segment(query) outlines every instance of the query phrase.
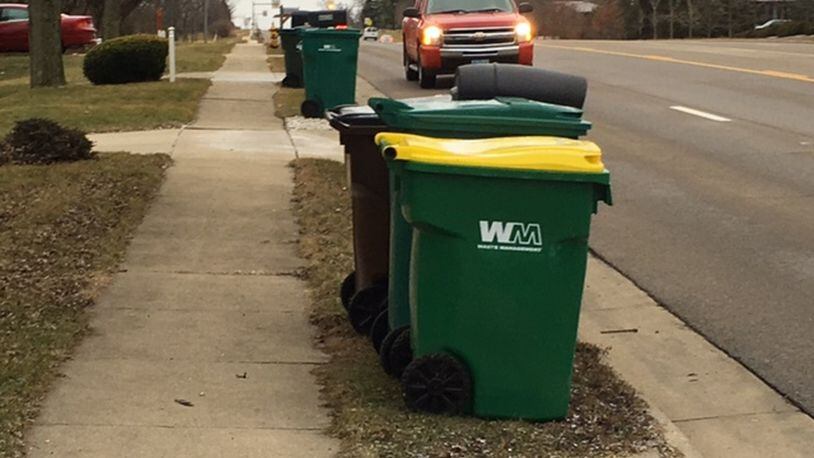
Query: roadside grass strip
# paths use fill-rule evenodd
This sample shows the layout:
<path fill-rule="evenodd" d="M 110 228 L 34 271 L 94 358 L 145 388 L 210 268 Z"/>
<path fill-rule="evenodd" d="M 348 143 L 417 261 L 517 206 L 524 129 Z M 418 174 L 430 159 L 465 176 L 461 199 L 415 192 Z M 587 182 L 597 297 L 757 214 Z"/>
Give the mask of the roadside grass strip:
<path fill-rule="evenodd" d="M 304 274 L 309 285 L 312 302 L 310 317 L 317 329 L 316 344 L 330 355 L 330 361 L 314 370 L 323 386 L 323 401 L 332 411 L 331 434 L 342 440 L 339 456 L 368 457 L 390 456 L 453 457 L 486 456 L 495 457 L 526 456 L 594 457 L 627 456 L 650 450 L 661 456 L 679 456 L 666 442 L 656 421 L 649 415 L 646 405 L 629 385 L 622 381 L 604 361 L 604 350 L 581 342 L 578 346 L 575 361 L 571 408 L 568 418 L 561 422 L 538 423 L 429 415 L 407 411 L 402 400 L 400 384 L 384 374 L 368 338 L 358 335 L 352 330 L 338 296 L 339 283 L 353 267 L 351 211 L 344 166 L 338 162 L 312 159 L 301 159 L 293 162 L 295 181 L 293 208 L 300 227 L 299 252 L 308 262 Z"/>

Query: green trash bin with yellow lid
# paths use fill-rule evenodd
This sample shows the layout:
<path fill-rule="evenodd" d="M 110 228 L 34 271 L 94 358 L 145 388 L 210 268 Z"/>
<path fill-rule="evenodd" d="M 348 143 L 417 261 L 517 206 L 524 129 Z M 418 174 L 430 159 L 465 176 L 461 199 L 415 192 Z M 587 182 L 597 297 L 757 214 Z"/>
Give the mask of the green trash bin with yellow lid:
<path fill-rule="evenodd" d="M 410 408 L 439 413 L 468 413 L 487 418 L 513 418 L 543 421 L 566 417 L 578 320 L 585 275 L 591 218 L 601 201 L 611 205 L 610 176 L 602 162 L 600 149 L 592 142 L 553 137 L 515 137 L 480 140 L 437 139 L 407 134 L 381 133 L 375 138 L 394 176 L 399 210 L 412 229 L 409 288 L 412 360 L 402 375 L 403 398 Z"/>

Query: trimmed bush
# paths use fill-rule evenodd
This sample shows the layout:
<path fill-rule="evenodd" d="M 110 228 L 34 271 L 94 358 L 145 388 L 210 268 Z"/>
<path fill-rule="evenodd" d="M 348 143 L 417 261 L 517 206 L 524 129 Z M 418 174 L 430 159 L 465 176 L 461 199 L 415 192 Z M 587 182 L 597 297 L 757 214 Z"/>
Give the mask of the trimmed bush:
<path fill-rule="evenodd" d="M 88 140 L 84 132 L 74 129 L 65 128 L 51 120 L 39 118 L 32 118 L 17 122 L 12 130 L 5 138 L 0 151 L 0 163 L 7 162 L 22 164 L 46 164 L 58 162 L 68 162 L 93 158 L 92 142 Z"/>
<path fill-rule="evenodd" d="M 135 82 L 158 81 L 164 73 L 168 51 L 168 43 L 166 39 L 151 35 L 131 35 L 108 40 L 93 48 L 86 54 L 83 64 L 83 68 L 86 78 L 94 84 L 121 84 Z"/>

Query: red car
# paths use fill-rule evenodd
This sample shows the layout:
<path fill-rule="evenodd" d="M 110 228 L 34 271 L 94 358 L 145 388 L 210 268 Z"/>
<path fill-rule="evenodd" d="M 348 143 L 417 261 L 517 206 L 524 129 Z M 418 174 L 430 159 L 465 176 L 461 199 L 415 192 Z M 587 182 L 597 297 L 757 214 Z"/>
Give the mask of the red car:
<path fill-rule="evenodd" d="M 0 3 L 0 52 L 28 52 L 29 48 L 29 23 L 28 6 L 24 4 L 6 4 Z M 91 16 L 80 16 L 61 14 L 61 34 L 63 51 L 70 48 L 84 47 L 98 43 L 95 27 Z"/>
<path fill-rule="evenodd" d="M 416 0 L 414 7 L 404 10 L 403 33 L 405 74 L 408 80 L 419 80 L 422 88 L 434 87 L 437 74 L 454 73 L 457 66 L 472 63 L 499 62 L 532 65 L 533 57 L 533 39 L 532 26 L 523 15 L 533 11 L 532 4 L 518 3 L 514 0 Z"/>

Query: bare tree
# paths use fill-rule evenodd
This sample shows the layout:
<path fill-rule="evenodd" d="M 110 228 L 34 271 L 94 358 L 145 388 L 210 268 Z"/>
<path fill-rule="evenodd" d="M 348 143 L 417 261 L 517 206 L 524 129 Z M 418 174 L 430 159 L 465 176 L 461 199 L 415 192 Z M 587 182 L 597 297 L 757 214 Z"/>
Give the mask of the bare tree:
<path fill-rule="evenodd" d="M 29 5 L 30 25 L 29 33 L 30 63 L 30 84 L 32 88 L 38 87 L 59 86 L 66 84 L 62 56 L 61 27 L 61 0 L 32 0 Z"/>
<path fill-rule="evenodd" d="M 669 35 L 670 39 L 675 38 L 675 13 L 676 7 L 680 6 L 680 0 L 668 0 L 669 12 Z"/>
<path fill-rule="evenodd" d="M 727 29 L 728 37 L 731 38 L 733 37 L 733 0 L 727 0 L 727 6 L 726 4 L 727 14 Z"/>
<path fill-rule="evenodd" d="M 103 38 L 107 40 L 113 38 L 120 36 L 120 29 L 122 17 L 121 6 L 121 0 L 104 0 L 104 7 L 102 21 L 102 28 Z"/>
<path fill-rule="evenodd" d="M 693 39 L 694 18 L 694 14 L 695 12 L 693 4 L 693 0 L 687 0 L 688 18 L 688 37 Z"/>
<path fill-rule="evenodd" d="M 661 0 L 649 0 L 650 5 L 652 9 L 651 21 L 652 27 L 652 34 L 653 39 L 658 39 L 658 8 L 660 4 Z"/>

